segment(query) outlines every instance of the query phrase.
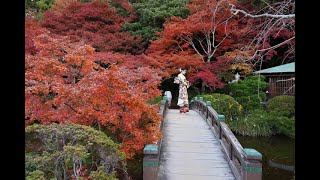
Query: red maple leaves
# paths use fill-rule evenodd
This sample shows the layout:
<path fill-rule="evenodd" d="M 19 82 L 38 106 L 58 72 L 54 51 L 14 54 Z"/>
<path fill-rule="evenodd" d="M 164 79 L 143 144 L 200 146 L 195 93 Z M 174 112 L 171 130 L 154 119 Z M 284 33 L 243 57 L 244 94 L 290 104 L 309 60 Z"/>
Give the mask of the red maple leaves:
<path fill-rule="evenodd" d="M 72 2 L 65 9 L 53 9 L 45 12 L 43 26 L 52 32 L 56 34 L 70 36 L 72 40 L 77 41 L 82 40 L 91 45 L 99 52 L 113 51 L 118 52 L 127 52 L 135 54 L 141 54 L 144 50 L 143 48 L 146 43 L 143 42 L 141 37 L 135 38 L 128 33 L 122 31 L 121 27 L 123 23 L 130 21 L 132 17 L 125 17 L 118 15 L 116 10 L 110 7 L 109 3 L 96 1 L 89 3 Z M 121 4 L 125 5 L 125 8 L 130 9 L 129 5 L 122 2 Z"/>
<path fill-rule="evenodd" d="M 50 123 L 54 122 L 63 123 L 70 122 L 88 125 L 92 125 L 98 122 L 116 135 L 122 144 L 121 148 L 126 154 L 128 159 L 137 153 L 141 153 L 144 145 L 152 142 L 158 139 L 160 135 L 159 128 L 160 115 L 158 114 L 159 106 L 147 103 L 155 97 L 161 95 L 158 86 L 160 83 L 161 79 L 156 72 L 141 62 L 137 63 L 133 66 L 124 66 L 133 55 L 123 55 L 115 53 L 108 53 L 100 54 L 95 52 L 94 48 L 82 42 L 73 42 L 69 37 L 65 36 L 52 35 L 44 29 L 38 28 L 43 33 L 32 38 L 37 53 L 26 55 L 26 64 L 25 99 L 26 125 L 37 121 L 43 123 Z M 97 62 L 111 63 L 110 67 L 105 67 Z M 139 58 L 135 59 L 130 60 L 139 62 Z"/>

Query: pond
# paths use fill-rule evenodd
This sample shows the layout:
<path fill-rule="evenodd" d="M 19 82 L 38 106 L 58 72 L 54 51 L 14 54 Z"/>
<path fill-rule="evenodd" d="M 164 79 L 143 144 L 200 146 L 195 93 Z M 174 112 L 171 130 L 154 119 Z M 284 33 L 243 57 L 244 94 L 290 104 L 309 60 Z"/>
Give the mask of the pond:
<path fill-rule="evenodd" d="M 262 166 L 263 170 L 262 179 L 265 180 L 289 180 L 294 179 L 295 154 L 295 140 L 284 136 L 259 137 L 252 137 L 236 135 L 237 139 L 241 144 L 243 148 L 251 148 L 255 149 L 261 153 L 263 157 L 262 161 Z"/>

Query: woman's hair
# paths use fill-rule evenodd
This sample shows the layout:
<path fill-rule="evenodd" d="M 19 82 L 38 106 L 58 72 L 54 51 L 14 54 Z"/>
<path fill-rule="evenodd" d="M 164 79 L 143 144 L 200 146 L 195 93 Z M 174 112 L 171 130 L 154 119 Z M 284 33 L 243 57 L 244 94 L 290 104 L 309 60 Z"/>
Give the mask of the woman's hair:
<path fill-rule="evenodd" d="M 182 67 L 178 70 L 181 72 L 184 70 L 186 70 L 186 68 Z"/>

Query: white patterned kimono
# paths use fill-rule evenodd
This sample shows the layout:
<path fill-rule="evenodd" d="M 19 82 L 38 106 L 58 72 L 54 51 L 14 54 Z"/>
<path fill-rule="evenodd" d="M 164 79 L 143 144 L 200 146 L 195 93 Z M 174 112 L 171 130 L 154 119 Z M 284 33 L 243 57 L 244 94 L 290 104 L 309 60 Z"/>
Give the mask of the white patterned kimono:
<path fill-rule="evenodd" d="M 187 81 L 185 76 L 181 73 L 178 75 L 179 83 L 179 94 L 178 101 L 177 105 L 181 107 L 186 106 L 184 105 L 188 105 L 188 97 L 187 88 L 189 88 L 189 82 Z"/>

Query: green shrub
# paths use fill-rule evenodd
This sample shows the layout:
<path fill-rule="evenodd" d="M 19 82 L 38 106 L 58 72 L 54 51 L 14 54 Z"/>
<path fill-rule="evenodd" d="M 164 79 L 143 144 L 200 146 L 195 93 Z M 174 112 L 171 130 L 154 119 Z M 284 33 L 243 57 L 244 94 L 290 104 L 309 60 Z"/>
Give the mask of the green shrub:
<path fill-rule="evenodd" d="M 277 134 L 282 134 L 289 137 L 294 139 L 295 137 L 295 119 L 293 118 L 289 118 L 285 116 L 280 116 L 276 114 L 272 113 L 269 113 L 272 114 L 272 118 L 273 117 L 271 121 L 272 125 L 274 129 Z"/>
<path fill-rule="evenodd" d="M 148 103 L 152 105 L 156 104 L 160 104 L 161 101 L 163 97 L 161 96 L 156 96 L 156 98 L 155 96 L 153 100 L 148 102 Z"/>
<path fill-rule="evenodd" d="M 237 120 L 242 116 L 243 108 L 234 98 L 230 96 L 225 94 L 214 93 L 212 94 L 208 94 L 201 96 L 203 97 L 205 101 L 211 101 L 211 104 L 214 110 L 216 110 L 218 114 L 222 114 L 225 116 L 226 120 L 226 122 Z"/>
<path fill-rule="evenodd" d="M 237 121 L 233 121 L 228 124 L 231 130 L 236 133 L 241 135 L 250 136 L 270 136 L 274 134 L 276 134 L 275 133 L 272 122 L 271 121 L 273 118 L 266 111 L 259 109 L 251 111 L 248 115 L 247 115 Z"/>
<path fill-rule="evenodd" d="M 121 162 L 125 158 L 125 154 L 119 151 L 120 145 L 113 142 L 107 135 L 100 131 L 95 130 L 94 128 L 82 125 L 72 124 L 57 124 L 45 125 L 33 124 L 25 128 L 25 166 L 26 176 L 30 178 L 43 175 L 45 179 L 49 179 L 53 178 L 58 179 L 69 179 L 69 177 L 76 175 L 73 169 L 85 165 L 86 170 L 95 170 L 90 168 L 93 164 L 100 165 L 104 165 L 104 163 L 108 163 L 109 165 L 108 169 L 103 170 L 111 177 L 113 177 L 115 172 L 114 169 L 126 169 L 125 165 Z M 44 175 L 40 171 L 44 172 Z"/>
<path fill-rule="evenodd" d="M 291 138 L 295 139 L 295 121 L 291 119 L 285 119 L 277 124 L 279 125 L 277 126 L 281 134 L 283 134 Z"/>
<path fill-rule="evenodd" d="M 231 84 L 229 85 L 230 91 L 231 96 L 235 98 L 244 108 L 247 112 L 250 110 L 263 108 L 262 104 L 260 102 L 266 99 L 266 95 L 264 91 L 263 90 L 267 88 L 268 83 L 265 82 L 265 77 L 263 76 L 250 76 L 243 79 L 245 80 L 240 80 L 236 83 Z"/>
<path fill-rule="evenodd" d="M 295 116 L 295 97 L 293 96 L 286 95 L 282 95 L 280 96 L 276 96 L 270 99 L 266 107 L 267 111 L 271 113 L 274 113 L 280 116 L 285 116 L 290 118 Z"/>
<path fill-rule="evenodd" d="M 295 138 L 295 122 L 294 118 L 290 118 L 283 116 L 279 116 L 278 114 L 272 113 L 266 111 L 261 109 L 256 109 L 258 110 L 254 110 L 250 111 L 248 115 L 246 115 L 242 118 L 237 121 L 233 121 L 229 123 L 228 124 L 231 130 L 236 133 L 241 135 L 252 136 L 269 136 L 277 134 L 282 134 L 287 136 L 291 138 Z"/>
<path fill-rule="evenodd" d="M 105 172 L 104 167 L 105 166 L 99 166 L 97 170 L 98 171 L 91 171 L 90 174 L 89 178 L 97 180 L 117 180 L 119 179 L 115 177 L 115 174 L 109 175 L 109 174 Z"/>
<path fill-rule="evenodd" d="M 34 170 L 36 171 L 31 172 L 27 175 L 26 180 L 45 180 L 45 176 L 44 172 L 39 170 Z"/>
<path fill-rule="evenodd" d="M 43 12 L 49 9 L 53 6 L 53 0 L 40 0 L 36 2 L 37 7 L 40 9 L 40 12 Z"/>

